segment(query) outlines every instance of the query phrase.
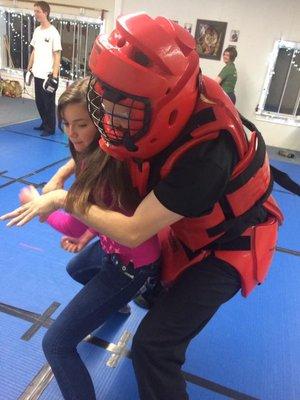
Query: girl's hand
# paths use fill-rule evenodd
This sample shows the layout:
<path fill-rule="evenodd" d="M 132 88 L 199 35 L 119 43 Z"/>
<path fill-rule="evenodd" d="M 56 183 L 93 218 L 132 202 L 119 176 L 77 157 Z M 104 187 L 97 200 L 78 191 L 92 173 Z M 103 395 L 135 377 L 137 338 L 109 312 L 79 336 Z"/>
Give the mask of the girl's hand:
<path fill-rule="evenodd" d="M 19 193 L 19 199 L 21 203 L 21 204 L 25 204 L 39 197 L 40 197 L 40 195 L 38 191 L 33 185 L 29 185 L 29 186 L 23 188 Z"/>
<path fill-rule="evenodd" d="M 65 250 L 67 251 L 76 253 L 80 251 L 84 248 L 85 248 L 88 243 L 96 236 L 96 233 L 91 231 L 92 230 L 88 229 L 78 238 L 76 238 L 68 236 L 63 236 L 61 239 L 61 247 Z"/>
<path fill-rule="evenodd" d="M 13 211 L 1 216 L 0 215 L 0 220 L 11 220 L 7 225 L 9 227 L 16 225 L 17 226 L 23 226 L 35 217 L 39 216 L 41 221 L 45 220 L 47 215 L 56 210 L 63 207 L 67 192 L 63 190 L 57 190 L 48 193 L 44 195 L 38 197 L 19 207 Z"/>
<path fill-rule="evenodd" d="M 84 243 L 79 239 L 81 238 L 76 238 L 68 236 L 63 236 L 61 239 L 61 247 L 65 250 L 69 252 L 76 253 L 82 250 L 86 245 L 86 243 Z"/>

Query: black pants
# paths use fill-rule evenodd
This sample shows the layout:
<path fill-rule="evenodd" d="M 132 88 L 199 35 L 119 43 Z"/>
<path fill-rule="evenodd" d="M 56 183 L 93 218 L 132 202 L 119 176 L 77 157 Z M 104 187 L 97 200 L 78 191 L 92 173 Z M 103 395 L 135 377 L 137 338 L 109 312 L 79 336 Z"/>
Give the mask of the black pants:
<path fill-rule="evenodd" d="M 230 92 L 232 93 L 227 93 L 227 94 L 235 106 L 236 102 L 236 97 L 234 92 Z"/>
<path fill-rule="evenodd" d="M 240 278 L 236 270 L 224 262 L 212 256 L 202 262 L 188 269 L 171 289 L 160 297 L 141 323 L 134 337 L 132 347 L 132 358 L 141 400 L 187 400 L 186 385 L 181 369 L 185 359 L 186 349 L 192 338 L 196 336 L 205 326 L 221 305 L 234 296 L 240 290 Z"/>
<path fill-rule="evenodd" d="M 55 131 L 56 121 L 55 95 L 55 93 L 50 93 L 46 92 L 43 88 L 43 84 L 44 80 L 39 78 L 34 78 L 35 88 L 35 97 L 36 105 L 42 121 L 42 125 L 44 126 L 44 130 L 49 132 Z"/>

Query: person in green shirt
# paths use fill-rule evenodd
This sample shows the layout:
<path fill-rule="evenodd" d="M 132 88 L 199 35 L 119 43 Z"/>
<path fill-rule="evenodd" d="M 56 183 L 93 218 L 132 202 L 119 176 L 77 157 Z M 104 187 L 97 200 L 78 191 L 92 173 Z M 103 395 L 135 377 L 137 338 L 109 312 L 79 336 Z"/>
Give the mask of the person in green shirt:
<path fill-rule="evenodd" d="M 237 73 L 236 68 L 234 62 L 237 56 L 237 51 L 235 47 L 229 46 L 224 50 L 223 55 L 223 60 L 226 65 L 222 69 L 215 80 L 218 82 L 230 98 L 234 105 L 236 102 L 236 98 L 234 90 L 237 80 Z"/>

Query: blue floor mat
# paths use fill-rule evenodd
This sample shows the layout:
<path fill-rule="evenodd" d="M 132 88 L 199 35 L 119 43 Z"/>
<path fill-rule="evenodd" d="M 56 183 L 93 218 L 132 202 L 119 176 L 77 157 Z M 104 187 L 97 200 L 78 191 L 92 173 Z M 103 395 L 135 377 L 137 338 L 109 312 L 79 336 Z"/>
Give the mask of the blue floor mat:
<path fill-rule="evenodd" d="M 1 360 L 0 377 L 0 398 L 4 400 L 17 400 L 32 380 L 35 374 L 46 361 L 41 351 L 41 340 L 46 330 L 43 329 L 35 335 L 30 342 L 25 342 L 19 339 L 28 328 L 28 323 L 19 319 L 17 319 L 0 312 L 0 356 Z"/>
<path fill-rule="evenodd" d="M 272 266 L 269 276 L 264 284 L 256 289 L 247 299 L 237 296 L 218 311 L 218 315 L 212 320 L 199 336 L 195 338 L 188 349 L 186 362 L 184 369 L 205 378 L 259 399 L 270 400 L 296 400 L 300 398 L 300 390 L 298 382 L 300 381 L 300 349 L 299 345 L 300 333 L 300 321 L 299 317 L 300 299 L 300 258 L 285 254 L 277 253 Z"/>
<path fill-rule="evenodd" d="M 0 130 L 0 134 L 3 130 L 4 131 L 23 134 L 26 135 L 30 135 L 34 137 L 38 138 L 42 140 L 50 140 L 55 141 L 58 143 L 63 143 L 67 144 L 67 138 L 65 134 L 57 127 L 56 128 L 55 134 L 45 138 L 40 137 L 40 135 L 41 131 L 34 130 L 34 127 L 38 126 L 41 124 L 41 120 L 37 119 L 36 120 L 32 120 L 7 126 L 1 127 Z"/>
<path fill-rule="evenodd" d="M 7 183 L 11 182 L 11 180 L 7 178 L 1 177 L 0 175 L 0 188 L 2 185 L 6 185 Z"/>
<path fill-rule="evenodd" d="M 270 163 L 275 167 L 283 172 L 287 173 L 290 177 L 290 178 L 294 180 L 300 185 L 300 167 L 299 163 L 291 162 L 287 162 L 275 160 L 271 160 Z M 287 190 L 279 186 L 275 181 L 274 186 L 274 191 L 285 191 Z"/>
<path fill-rule="evenodd" d="M 270 275 L 265 284 L 260 287 L 246 300 L 239 295 L 223 307 L 219 314 L 193 342 L 189 348 L 184 370 L 226 387 L 257 398 L 283 400 L 296 400 L 300 394 L 297 390 L 299 377 L 298 346 L 299 320 L 296 313 L 299 308 L 300 259 L 286 254 L 277 253 Z M 2 277 L 6 283 L 1 292 L 1 302 L 42 314 L 52 301 L 61 302 L 61 306 L 53 316 L 53 318 L 81 287 L 66 275 L 65 266 L 70 256 L 59 249 L 59 235 L 47 226 L 35 220 L 23 228 L 5 228 L 4 224 L 0 224 L 0 234 L 5 240 L 0 241 L 0 252 L 7 255 L 0 262 Z M 42 354 L 41 341 L 45 329 L 41 328 L 30 342 L 24 343 L 19 338 L 30 327 L 30 323 L 5 315 L 5 323 L 11 333 L 3 335 L 1 346 L 3 352 L 1 359 L 5 361 L 5 386 L 0 387 L 0 393 L 5 393 L 9 388 L 6 399 L 16 399 L 23 384 L 27 386 L 45 361 Z M 83 343 L 80 351 L 92 373 L 98 397 L 104 400 L 133 400 L 137 399 L 135 381 L 130 360 L 123 358 L 114 370 L 105 365 L 109 355 L 105 350 Z M 117 343 L 124 329 L 134 333 L 139 322 L 145 312 L 133 305 L 133 315 L 128 318 L 118 315 L 114 316 L 95 334 L 108 342 Z M 188 383 L 191 399 L 218 399 L 224 396 Z M 6 199 L 5 212 L 17 203 L 16 196 L 21 186 L 15 183 L 13 187 L 1 189 L 1 196 Z M 54 380 L 44 393 L 42 399 L 56 400 L 61 399 L 57 385 Z M 15 380 L 15 371 L 21 372 L 23 377 L 19 386 L 7 386 L 6 382 Z M 24 360 L 18 356 L 20 352 L 28 361 L 27 370 L 23 371 Z M 10 397 L 12 389 L 15 397 Z"/>
<path fill-rule="evenodd" d="M 188 350 L 184 370 L 230 389 L 258 399 L 297 400 L 300 394 L 297 383 L 300 377 L 298 336 L 300 327 L 297 315 L 300 304 L 299 288 L 300 280 L 299 270 L 300 262 L 298 258 L 284 254 L 277 254 L 270 275 L 265 284 L 260 287 L 246 300 L 239 295 L 223 307 L 202 333 L 194 339 Z M 71 289 L 72 282 L 68 277 L 64 278 L 64 269 L 62 265 L 56 265 L 54 254 L 50 264 L 53 278 L 47 266 L 36 268 L 33 275 L 31 266 L 26 266 L 27 255 L 23 261 L 21 277 L 12 275 L 8 285 L 11 291 L 9 298 L 4 296 L 5 300 L 41 313 L 54 300 L 67 301 L 79 289 L 75 286 Z M 80 347 L 80 353 L 88 366 L 94 381 L 98 399 L 106 400 L 137 400 L 137 390 L 130 360 L 122 358 L 115 369 L 106 366 L 110 353 L 84 342 Z M 125 329 L 133 334 L 145 312 L 132 304 L 132 315 L 128 318 L 121 315 L 114 315 L 94 334 L 108 342 L 117 343 Z M 22 321 L 15 330 L 16 320 L 12 317 L 6 317 L 6 323 L 12 331 L 18 330 L 17 336 L 10 334 L 13 343 L 9 343 L 6 334 L 1 349 L 14 346 L 26 358 L 32 342 L 40 356 L 35 358 L 32 366 L 34 373 L 27 374 L 28 382 L 42 365 L 44 360 L 41 349 L 33 343 L 42 341 L 43 327 L 30 342 L 20 345 L 20 337 L 31 324 Z M 225 396 L 189 383 L 190 400 L 227 398 Z M 52 381 L 41 398 L 45 400 L 55 400 L 62 399 L 55 381 Z M 6 362 L 13 369 L 5 371 L 6 379 L 14 379 L 16 367 L 20 359 L 14 352 Z M 18 281 L 29 282 L 21 289 L 18 285 Z M 36 253 L 32 254 L 36 264 L 40 259 Z M 13 294 L 17 288 L 19 295 L 15 299 Z M 8 269 L 4 269 L 4 276 L 8 276 Z M 16 256 L 10 261 L 15 263 Z M 62 290 L 66 295 L 62 299 Z M 27 357 L 32 357 L 30 350 Z M 8 355 L 4 353 L 1 358 Z"/>
<path fill-rule="evenodd" d="M 54 134 L 46 137 L 41 136 L 42 131 L 34 130 L 35 126 L 39 125 L 39 122 L 35 120 L 32 121 L 29 121 L 12 125 L 0 127 L 0 138 L 3 133 L 8 133 L 20 136 L 32 137 L 39 140 L 44 142 L 48 141 L 64 145 L 68 145 L 68 139 L 66 135 L 57 127 Z"/>
<path fill-rule="evenodd" d="M 274 197 L 278 203 L 283 213 L 285 219 L 283 225 L 279 228 L 278 246 L 280 246 L 292 250 L 300 251 L 300 239 L 299 220 L 298 216 L 300 211 L 300 197 L 295 195 L 290 195 L 289 193 L 274 191 Z"/>
<path fill-rule="evenodd" d="M 69 148 L 65 145 L 56 143 L 50 140 L 44 140 L 30 136 L 20 135 L 9 132 L 2 132 L 0 135 L 1 150 L 0 165 L 0 172 L 4 170 L 8 171 L 4 174 L 12 178 L 19 178 L 31 173 L 48 165 L 66 158 L 70 157 Z"/>
<path fill-rule="evenodd" d="M 269 276 L 264 284 L 258 287 L 247 300 L 238 295 L 219 310 L 216 316 L 192 342 L 188 349 L 184 371 L 206 381 L 209 385 L 187 382 L 187 387 L 191 400 L 214 400 L 231 399 L 298 400 L 300 396 L 300 352 L 299 343 L 300 322 L 298 317 L 300 305 L 300 257 L 277 252 Z M 64 270 L 71 255 L 59 248 L 60 235 L 49 227 L 34 220 L 22 228 L 6 228 L 4 223 L 0 222 L 0 259 L 1 281 L 0 303 L 5 304 L 41 315 L 54 301 L 61 304 L 50 317 L 54 319 L 79 290 L 81 286 L 72 280 Z M 58 131 L 48 139 L 42 139 L 33 128 L 40 122 L 37 120 L 0 128 L 0 215 L 18 206 L 18 193 L 25 183 L 14 182 L 7 186 L 2 186 L 22 176 L 41 170 L 28 178 L 31 183 L 40 184 L 47 181 L 69 155 L 65 136 Z M 40 345 L 47 328 L 41 327 L 28 342 L 20 339 L 33 323 L 0 311 L 0 398 L 6 400 L 16 400 L 30 384 L 33 378 L 46 362 Z M 91 374 L 99 400 L 138 400 L 137 388 L 131 361 L 128 357 L 121 357 L 114 369 L 106 365 L 112 353 L 91 343 L 81 343 L 78 349 Z M 299 198 L 275 186 L 274 194 L 284 213 L 286 220 L 279 233 L 279 246 L 299 251 Z M 107 322 L 94 333 L 94 337 L 116 345 L 125 331 L 133 335 L 146 312 L 132 303 L 132 315 L 128 317 L 120 314 L 112 315 Z M 289 174 L 293 179 L 300 180 L 300 166 L 293 163 L 272 161 L 273 165 Z M 53 379 L 39 399 L 45 400 L 63 400 L 57 385 Z M 227 389 L 235 392 L 234 396 L 225 395 Z M 125 347 L 130 350 L 131 338 Z M 45 169 L 48 164 L 58 163 Z"/>

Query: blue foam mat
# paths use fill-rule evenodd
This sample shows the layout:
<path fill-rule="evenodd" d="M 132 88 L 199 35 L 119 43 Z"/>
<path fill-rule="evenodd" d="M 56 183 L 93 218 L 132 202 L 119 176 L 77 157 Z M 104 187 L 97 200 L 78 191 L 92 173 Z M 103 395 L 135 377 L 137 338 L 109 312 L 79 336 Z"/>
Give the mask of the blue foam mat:
<path fill-rule="evenodd" d="M 28 323 L 24 321 L 17 319 L 0 312 L 0 356 L 1 360 L 0 377 L 0 398 L 4 400 L 14 400 L 18 399 L 25 389 L 30 383 L 36 374 L 45 362 L 45 359 L 41 351 L 41 340 L 44 334 L 44 329 L 37 333 L 30 342 L 21 341 L 20 337 L 28 328 Z"/>
<path fill-rule="evenodd" d="M 10 182 L 10 180 L 1 176 L 0 177 L 0 186 L 3 185 L 8 184 L 6 183 Z"/>
<path fill-rule="evenodd" d="M 300 167 L 299 162 L 295 161 L 292 160 L 288 162 L 288 161 L 273 160 L 271 159 L 270 161 L 271 165 L 272 165 L 278 169 L 281 170 L 286 173 L 293 179 L 294 179 L 300 183 Z"/>
<path fill-rule="evenodd" d="M 277 160 L 270 160 L 271 165 L 272 165 L 278 169 L 286 173 L 290 176 L 290 178 L 294 180 L 300 185 L 300 165 L 294 161 L 288 162 L 281 161 Z M 274 186 L 274 191 L 285 191 L 287 190 L 279 186 L 275 181 Z"/>
<path fill-rule="evenodd" d="M 20 135 L 9 132 L 4 132 L 0 135 L 1 141 L 0 171 L 7 170 L 6 175 L 13 178 L 18 178 L 26 175 L 55 162 L 70 156 L 69 150 L 66 145 L 56 143 L 50 140 L 44 140 L 30 136 Z"/>
<path fill-rule="evenodd" d="M 41 120 L 37 119 L 33 120 L 31 120 L 6 126 L 1 127 L 0 129 L 0 133 L 4 131 L 19 133 L 27 135 L 31 135 L 35 137 L 40 138 L 40 135 L 41 131 L 34 130 L 34 127 L 38 126 L 41 124 Z M 55 134 L 47 138 L 48 139 L 56 141 L 62 143 L 67 143 L 67 138 L 65 134 L 57 127 L 56 126 Z"/>
<path fill-rule="evenodd" d="M 61 166 L 65 164 L 67 160 L 56 163 L 55 165 L 54 165 L 46 169 L 31 176 L 25 179 L 31 183 L 38 184 L 42 184 L 47 183 L 50 179 L 57 171 Z M 71 178 L 69 180 L 65 182 L 65 187 L 69 187 L 71 182 L 75 179 Z"/>
<path fill-rule="evenodd" d="M 1 292 L 1 301 L 36 312 L 42 312 L 51 304 L 48 302 L 57 301 L 63 303 L 67 302 L 79 287 L 79 284 L 71 280 L 65 271 L 66 262 L 71 258 L 71 254 L 63 251 L 60 247 L 59 240 L 61 235 L 55 231 L 46 224 L 42 224 L 36 219 L 25 226 L 21 228 L 6 228 L 5 223 L 0 222 L 0 235 L 4 239 L 0 241 L 0 253 L 7 256 L 0 258 L 0 265 L 2 276 L 7 280 L 7 284 Z M 18 205 L 18 192 L 24 185 L 16 183 L 8 187 L 1 189 L 1 198 L 6 200 L 0 203 L 0 212 L 1 214 L 11 210 Z M 32 292 L 32 296 L 27 295 Z"/>
<path fill-rule="evenodd" d="M 299 225 L 300 201 L 300 197 L 295 195 L 291 195 L 287 193 L 281 192 L 274 192 L 274 197 L 278 203 L 283 213 L 285 219 L 283 224 L 279 230 L 278 242 L 278 246 L 284 247 L 288 249 L 293 250 L 300 251 L 300 232 Z"/>
<path fill-rule="evenodd" d="M 188 350 L 184 370 L 212 382 L 257 398 L 267 400 L 298 400 L 300 396 L 299 382 L 300 378 L 299 358 L 300 323 L 298 313 L 300 304 L 299 283 L 300 258 L 292 255 L 277 253 L 267 281 L 246 300 L 239 295 L 222 307 L 216 316 L 192 342 Z M 0 302 L 41 314 L 55 301 L 62 304 L 51 317 L 56 317 L 79 289 L 80 285 L 70 279 L 64 268 L 71 256 L 59 248 L 60 235 L 47 226 L 35 220 L 23 228 L 6 228 L 4 223 L 0 222 L 0 253 L 1 285 Z M 0 312 L 0 399 L 13 400 L 18 398 L 45 362 L 41 346 L 45 328 L 41 328 L 28 343 L 19 339 L 30 328 L 31 323 Z M 37 120 L 0 129 L 1 156 L 0 161 L 0 171 L 7 170 L 16 178 L 68 156 L 68 149 L 63 143 L 64 137 L 59 131 L 54 135 L 53 140 L 43 139 L 32 129 Z M 107 367 L 106 363 L 111 353 L 88 343 L 82 343 L 79 350 L 93 378 L 98 400 L 137 400 L 138 396 L 131 361 L 122 357 L 115 369 Z M 299 201 L 297 197 L 286 192 L 278 192 L 276 184 L 274 193 L 285 214 L 286 220 L 279 233 L 279 246 L 299 251 L 299 231 L 298 227 Z M 132 315 L 128 318 L 118 314 L 114 315 L 94 333 L 97 337 L 116 344 L 125 330 L 134 333 L 145 311 L 132 304 Z M 9 211 L 18 205 L 18 192 L 24 185 L 20 183 L 14 183 L 0 190 L 0 214 Z M 187 385 L 191 400 L 219 400 L 227 397 L 189 382 Z M 275 166 L 283 170 L 299 182 L 299 165 L 278 161 L 271 161 Z M 42 400 L 63 400 L 56 383 L 52 381 L 41 397 Z M 31 182 L 40 183 L 48 180 L 61 163 L 30 177 Z M 8 180 L 0 176 L 0 186 Z"/>
<path fill-rule="evenodd" d="M 199 375 L 210 380 L 260 399 L 269 400 L 295 400 L 300 398 L 300 390 L 298 382 L 300 381 L 300 349 L 299 345 L 300 333 L 300 322 L 299 318 L 300 298 L 299 288 L 300 284 L 300 259 L 294 256 L 277 253 L 274 260 L 269 276 L 264 284 L 256 289 L 247 300 L 238 295 L 220 309 L 217 315 L 191 344 L 188 350 L 186 363 L 184 368 L 188 371 Z"/>
<path fill-rule="evenodd" d="M 188 351 L 184 370 L 230 388 L 258 398 L 282 400 L 295 400 L 299 398 L 298 383 L 300 377 L 298 362 L 299 352 L 297 348 L 299 327 L 297 316 L 299 301 L 299 258 L 284 254 L 277 254 L 269 277 L 264 285 L 259 288 L 245 301 L 240 295 L 224 306 L 218 315 L 192 343 Z M 41 313 L 54 301 L 60 301 L 64 305 L 80 287 L 67 276 L 63 268 L 68 258 L 58 247 L 55 235 L 42 224 L 33 222 L 26 227 L 19 229 L 9 229 L 7 254 L 12 255 L 1 262 L 2 277 L 8 282 L 1 294 L 1 301 L 33 311 Z M 130 360 L 122 359 L 116 369 L 109 369 L 105 364 L 109 356 L 107 352 L 88 344 L 82 344 L 80 351 L 92 373 L 98 397 L 104 400 L 124 399 L 136 400 L 137 393 Z M 133 305 L 133 315 L 127 318 L 117 315 L 111 317 L 104 326 L 97 331 L 96 335 L 110 342 L 116 343 L 125 329 L 133 333 L 145 312 Z M 223 396 L 188 383 L 191 400 L 202 399 L 219 399 Z M 61 399 L 56 383 L 52 382 L 43 395 L 43 399 L 56 400 Z M 34 373 L 28 375 L 28 381 L 44 363 L 41 348 L 35 348 L 40 354 L 37 365 L 33 365 Z M 18 341 L 21 334 L 31 325 L 20 320 L 22 328 L 14 340 Z M 13 196 L 11 189 L 4 195 L 10 204 Z M 21 240 L 34 248 L 18 246 Z M 41 341 L 43 329 L 33 339 Z M 6 320 L 16 324 L 14 317 L 5 316 Z M 0 225 L 0 234 L 4 237 L 5 233 L 3 225 Z M 15 369 L 12 367 L 10 378 L 15 379 Z M 34 249 L 37 245 L 43 249 L 44 253 Z M 14 191 L 18 191 L 20 185 L 15 184 Z M 9 371 L 5 371 L 8 380 Z M 49 253 L 45 247 L 48 243 Z"/>
<path fill-rule="evenodd" d="M 46 137 L 41 136 L 42 131 L 33 130 L 34 126 L 39 125 L 39 123 L 35 121 L 28 121 L 22 123 L 6 126 L 0 127 L 0 138 L 4 133 L 8 133 L 14 135 L 31 137 L 43 142 L 48 141 L 63 145 L 68 145 L 68 140 L 66 135 L 61 130 L 57 128 L 54 134 Z"/>

